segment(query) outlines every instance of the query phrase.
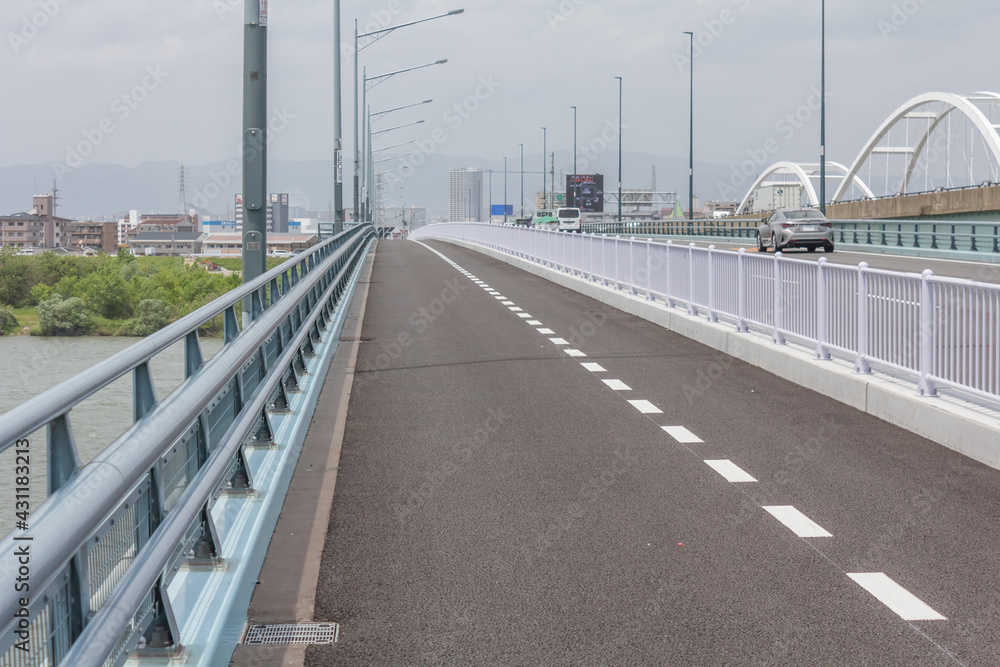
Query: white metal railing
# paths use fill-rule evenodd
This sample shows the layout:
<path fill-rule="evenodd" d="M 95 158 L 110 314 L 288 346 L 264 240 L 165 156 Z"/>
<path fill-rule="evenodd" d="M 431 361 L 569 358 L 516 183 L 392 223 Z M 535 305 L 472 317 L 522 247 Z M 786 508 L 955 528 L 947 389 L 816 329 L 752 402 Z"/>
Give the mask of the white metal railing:
<path fill-rule="evenodd" d="M 949 388 L 1000 409 L 1000 286 L 934 275 L 929 269 L 920 274 L 873 269 L 863 262 L 856 267 L 830 264 L 824 257 L 815 262 L 776 255 L 720 250 L 651 240 L 572 233 L 484 223 L 443 223 L 422 227 L 410 234 L 411 239 L 446 238 L 476 244 L 656 301 L 670 308 L 683 306 L 690 314 L 733 323 L 740 332 L 752 328 L 769 332 L 777 345 L 791 341 L 813 348 L 818 359 L 835 356 L 853 361 L 856 371 L 869 374 L 874 368 L 914 379 L 920 395 L 935 396 L 940 388 Z"/>

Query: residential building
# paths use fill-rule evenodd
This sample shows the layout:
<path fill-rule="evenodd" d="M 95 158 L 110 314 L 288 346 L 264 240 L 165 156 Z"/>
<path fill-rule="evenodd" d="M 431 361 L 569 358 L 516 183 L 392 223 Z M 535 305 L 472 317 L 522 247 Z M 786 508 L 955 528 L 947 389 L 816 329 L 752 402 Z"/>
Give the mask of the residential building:
<path fill-rule="evenodd" d="M 36 247 L 54 248 L 69 246 L 71 234 L 71 220 L 54 216 L 54 199 L 52 195 L 34 195 L 32 212 L 22 212 L 7 216 L 0 216 L 0 245 L 8 245 L 21 248 Z"/>
<path fill-rule="evenodd" d="M 88 248 L 112 254 L 116 253 L 118 248 L 117 231 L 118 223 L 114 222 L 74 221 L 70 227 L 70 246 L 78 250 Z"/>
<path fill-rule="evenodd" d="M 449 169 L 449 221 L 483 221 L 483 171 L 472 168 Z"/>
<path fill-rule="evenodd" d="M 201 252 L 206 255 L 242 256 L 242 234 L 208 234 L 204 240 Z M 299 235 L 285 234 L 268 234 L 266 241 L 267 251 L 269 255 L 277 251 L 291 252 L 308 248 L 318 243 L 319 239 L 317 234 L 303 234 Z"/>
<path fill-rule="evenodd" d="M 137 234 L 129 240 L 128 246 L 134 255 L 161 256 L 177 256 L 201 254 L 203 244 L 207 235 L 198 231 L 176 232 L 150 232 L 144 231 Z"/>

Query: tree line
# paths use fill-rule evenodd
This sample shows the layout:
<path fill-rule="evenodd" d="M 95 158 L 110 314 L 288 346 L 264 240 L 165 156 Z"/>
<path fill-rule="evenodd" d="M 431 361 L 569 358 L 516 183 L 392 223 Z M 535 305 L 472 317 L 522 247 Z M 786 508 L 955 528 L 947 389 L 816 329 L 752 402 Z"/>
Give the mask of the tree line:
<path fill-rule="evenodd" d="M 145 336 L 242 284 L 239 275 L 226 276 L 209 272 L 197 264 L 186 266 L 181 258 L 136 257 L 124 249 L 116 255 L 102 255 L 91 257 L 62 256 L 51 253 L 35 256 L 20 256 L 11 248 L 4 248 L 0 253 L 0 329 L 9 334 L 19 327 L 14 310 L 34 307 L 39 321 L 38 333 L 42 335 L 112 335 Z M 218 323 L 206 326 L 206 333 L 217 333 Z"/>

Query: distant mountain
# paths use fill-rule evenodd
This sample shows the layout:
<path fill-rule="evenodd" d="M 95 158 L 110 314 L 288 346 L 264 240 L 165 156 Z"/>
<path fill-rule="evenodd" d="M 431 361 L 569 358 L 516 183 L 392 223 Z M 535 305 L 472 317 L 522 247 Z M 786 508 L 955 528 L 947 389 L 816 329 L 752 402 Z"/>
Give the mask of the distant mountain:
<path fill-rule="evenodd" d="M 0 215 L 31 210 L 33 194 L 50 193 L 55 179 L 59 197 L 57 215 L 78 219 L 112 220 L 135 208 L 144 213 L 170 213 L 180 211 L 179 182 L 180 166 L 178 162 L 146 162 L 134 167 L 106 164 L 89 164 L 59 175 L 49 164 L 0 167 Z M 493 204 L 504 202 L 504 160 L 419 153 L 379 164 L 387 193 L 386 205 L 425 206 L 429 217 L 448 215 L 448 169 L 466 167 L 494 170 L 484 176 L 484 186 L 492 178 Z M 289 193 L 291 205 L 314 211 L 333 209 L 333 161 L 297 161 L 273 160 L 269 162 L 268 192 Z M 187 206 L 216 218 L 233 217 L 234 195 L 242 189 L 240 160 L 185 167 L 185 186 Z M 676 191 L 683 205 L 687 205 L 688 159 L 629 152 L 623 154 L 624 188 L 650 188 L 652 184 L 652 170 L 655 165 L 657 191 Z M 742 198 L 754 175 L 743 177 L 732 166 L 695 162 L 695 191 L 702 201 Z M 617 152 L 610 149 L 598 156 L 578 154 L 579 173 L 604 173 L 606 190 L 617 189 Z M 542 190 L 541 154 L 525 155 L 524 195 L 526 211 L 533 208 L 535 193 Z M 507 200 L 517 211 L 521 185 L 520 156 L 514 155 L 507 160 Z M 572 173 L 572 152 L 556 151 L 556 190 L 564 190 L 566 173 Z M 347 209 L 353 207 L 353 160 L 345 159 L 344 205 Z"/>

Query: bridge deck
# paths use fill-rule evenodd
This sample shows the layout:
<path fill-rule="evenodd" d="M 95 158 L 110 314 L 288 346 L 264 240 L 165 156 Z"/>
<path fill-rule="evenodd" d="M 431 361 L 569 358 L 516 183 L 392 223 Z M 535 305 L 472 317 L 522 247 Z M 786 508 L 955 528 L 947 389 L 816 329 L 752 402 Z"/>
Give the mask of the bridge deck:
<path fill-rule="evenodd" d="M 996 532 L 990 530 L 1000 498 L 997 471 L 675 334 L 473 252 L 440 242 L 431 245 L 514 303 L 508 306 L 426 248 L 413 242 L 382 242 L 375 257 L 322 560 L 307 535 L 316 516 L 325 522 L 321 477 L 309 471 L 326 463 L 343 389 L 328 386 L 292 486 L 305 478 L 316 492 L 308 503 L 288 499 L 250 613 L 256 620 L 322 620 L 342 623 L 340 643 L 284 652 L 284 664 L 331 665 L 456 664 L 944 664 L 988 662 L 1000 652 Z M 910 616 L 948 620 L 905 620 L 847 576 L 882 572 L 930 608 L 911 607 Z M 833 536 L 800 537 L 764 509 L 792 505 Z M 628 401 L 647 400 L 657 412 L 643 412 Z M 318 570 L 314 610 L 309 583 Z M 233 664 L 250 664 L 242 647 Z M 741 471 L 760 481 L 736 482 Z M 586 369 L 583 363 L 599 363 L 604 373 Z M 279 664 L 276 652 L 262 664 Z"/>

